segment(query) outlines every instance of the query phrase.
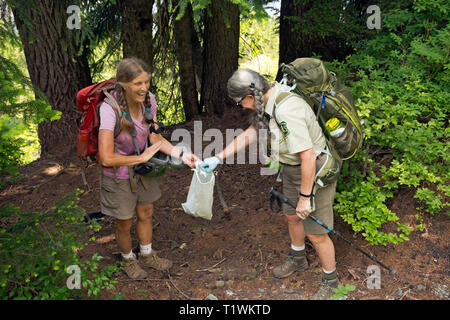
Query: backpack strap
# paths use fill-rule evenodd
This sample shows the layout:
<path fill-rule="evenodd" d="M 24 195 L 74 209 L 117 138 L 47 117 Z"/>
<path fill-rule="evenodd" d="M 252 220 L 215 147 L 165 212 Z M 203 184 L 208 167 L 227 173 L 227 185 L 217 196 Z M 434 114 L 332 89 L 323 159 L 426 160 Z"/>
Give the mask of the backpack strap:
<path fill-rule="evenodd" d="M 121 116 L 120 107 L 118 103 L 116 98 L 111 94 L 109 93 L 107 89 L 102 89 L 103 94 L 105 95 L 104 102 L 111 106 L 115 113 L 116 117 L 116 121 L 114 129 L 114 138 L 116 138 L 119 134 L 121 130 L 120 129 L 120 122 Z M 116 183 L 118 183 L 117 174 L 117 167 L 113 166 L 114 175 L 114 179 Z M 117 146 L 115 142 L 114 143 L 114 152 L 117 152 Z"/>
<path fill-rule="evenodd" d="M 120 107 L 116 98 L 105 89 L 102 90 L 105 96 L 104 101 L 112 107 L 116 115 L 116 122 L 114 130 L 114 137 L 117 137 L 120 132 L 120 120 L 122 116 L 120 111 Z"/>
<path fill-rule="evenodd" d="M 272 112 L 271 118 L 273 118 L 279 129 L 282 134 L 285 135 L 283 130 L 282 130 L 281 126 L 277 120 L 276 115 L 276 110 L 279 105 L 280 105 L 290 97 L 295 95 L 293 93 L 285 91 L 283 91 L 276 97 L 274 105 Z"/>

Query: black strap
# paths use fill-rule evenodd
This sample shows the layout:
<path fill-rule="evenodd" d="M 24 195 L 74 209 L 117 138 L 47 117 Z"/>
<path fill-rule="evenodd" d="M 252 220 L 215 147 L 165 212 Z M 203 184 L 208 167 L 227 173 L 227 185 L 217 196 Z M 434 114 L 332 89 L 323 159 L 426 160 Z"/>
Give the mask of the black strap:
<path fill-rule="evenodd" d="M 270 114 L 269 114 L 265 112 L 264 111 L 263 117 L 268 121 L 270 121 L 271 117 Z"/>
<path fill-rule="evenodd" d="M 281 211 L 281 207 L 282 207 L 280 198 L 272 194 L 271 198 L 270 196 L 269 204 L 270 210 L 275 213 L 279 213 Z M 274 210 L 273 205 L 276 199 L 277 201 L 277 210 Z"/>
<path fill-rule="evenodd" d="M 310 194 L 304 194 L 299 191 L 299 195 L 306 198 L 311 198 L 315 196 L 313 192 L 314 192 L 314 188 L 316 183 L 314 180 L 312 190 Z"/>
<path fill-rule="evenodd" d="M 164 124 L 161 122 L 156 122 L 157 127 L 158 125 L 158 129 L 155 129 L 154 124 L 155 126 L 155 123 L 150 124 L 150 133 L 154 133 L 158 134 L 162 133 L 165 128 Z"/>
<path fill-rule="evenodd" d="M 308 198 L 314 197 L 314 194 L 312 193 L 308 194 L 304 194 L 300 192 L 299 191 L 299 195 L 303 197 Z"/>

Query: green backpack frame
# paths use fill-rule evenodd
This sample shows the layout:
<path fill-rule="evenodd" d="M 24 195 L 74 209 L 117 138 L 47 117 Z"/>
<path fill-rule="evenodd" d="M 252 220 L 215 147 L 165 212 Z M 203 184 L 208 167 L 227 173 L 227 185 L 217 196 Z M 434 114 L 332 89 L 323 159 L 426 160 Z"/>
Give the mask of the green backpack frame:
<path fill-rule="evenodd" d="M 275 102 L 276 106 L 293 94 L 298 94 L 308 103 L 313 110 L 325 136 L 332 155 L 341 161 L 349 159 L 355 155 L 361 148 L 366 137 L 351 94 L 349 90 L 343 85 L 338 80 L 335 73 L 329 71 L 321 60 L 313 58 L 299 58 L 288 64 L 282 64 L 279 69 L 283 75 L 283 79 L 281 83 L 291 86 L 290 92 L 283 92 L 278 95 Z M 341 141 L 339 145 L 333 136 L 330 135 L 325 125 L 326 121 L 334 117 L 338 119 L 345 125 L 347 135 L 344 148 Z"/>

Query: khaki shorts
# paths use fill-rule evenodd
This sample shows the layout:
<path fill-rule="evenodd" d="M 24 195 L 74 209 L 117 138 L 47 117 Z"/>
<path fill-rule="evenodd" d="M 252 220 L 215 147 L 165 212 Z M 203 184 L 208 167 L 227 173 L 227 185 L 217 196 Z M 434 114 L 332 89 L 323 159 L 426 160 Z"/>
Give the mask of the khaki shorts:
<path fill-rule="evenodd" d="M 156 178 L 147 178 L 149 187 L 146 189 L 140 180 L 138 184 L 137 192 L 133 193 L 131 190 L 130 181 L 129 179 L 117 179 L 117 182 L 111 178 L 103 175 L 100 193 L 101 212 L 106 215 L 113 217 L 120 220 L 127 220 L 133 218 L 136 214 L 136 205 L 143 205 L 152 203 L 161 197 L 161 192 Z"/>
<path fill-rule="evenodd" d="M 315 211 L 310 214 L 322 221 L 326 225 L 333 229 L 333 205 L 336 186 L 336 182 L 323 188 L 318 189 L 315 195 Z M 301 166 L 295 166 L 283 165 L 283 194 L 297 205 L 301 181 Z M 313 220 L 309 218 L 304 219 L 306 220 L 302 220 L 304 228 L 306 234 L 324 234 L 328 233 L 328 230 L 322 227 Z M 283 213 L 288 214 L 296 214 L 296 209 L 283 202 Z"/>

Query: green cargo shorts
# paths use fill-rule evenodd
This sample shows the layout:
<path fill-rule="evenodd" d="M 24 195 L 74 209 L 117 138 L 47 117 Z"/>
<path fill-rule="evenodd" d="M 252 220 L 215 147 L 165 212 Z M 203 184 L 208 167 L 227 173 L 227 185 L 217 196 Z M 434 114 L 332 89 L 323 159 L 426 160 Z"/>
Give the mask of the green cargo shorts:
<path fill-rule="evenodd" d="M 102 180 L 100 194 L 101 212 L 106 215 L 113 217 L 120 220 L 127 220 L 133 218 L 136 214 L 136 205 L 143 205 L 152 203 L 161 197 L 161 192 L 156 178 L 147 178 L 147 190 L 140 180 L 137 184 L 137 191 L 132 193 L 131 188 L 130 179 L 114 179 L 103 175 Z"/>
<path fill-rule="evenodd" d="M 333 229 L 333 205 L 336 186 L 336 181 L 334 183 L 322 188 L 318 189 L 315 196 L 315 204 L 316 210 L 310 214 L 322 221 L 326 225 Z M 283 194 L 297 205 L 299 197 L 299 193 L 301 181 L 301 166 L 295 166 L 283 165 Z M 306 220 L 302 220 L 304 228 L 306 234 L 324 234 L 328 233 L 328 230 L 322 227 L 313 220 L 309 218 L 304 219 Z M 287 204 L 283 203 L 283 213 L 288 214 L 296 214 L 296 210 Z"/>

